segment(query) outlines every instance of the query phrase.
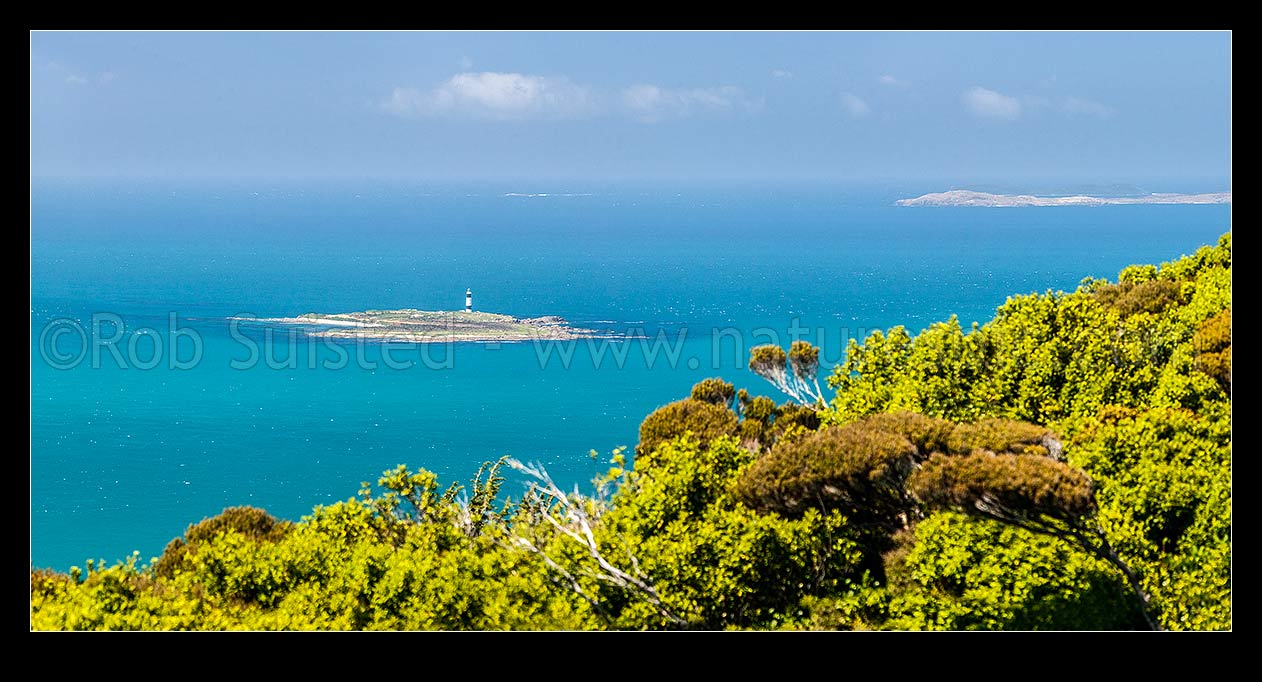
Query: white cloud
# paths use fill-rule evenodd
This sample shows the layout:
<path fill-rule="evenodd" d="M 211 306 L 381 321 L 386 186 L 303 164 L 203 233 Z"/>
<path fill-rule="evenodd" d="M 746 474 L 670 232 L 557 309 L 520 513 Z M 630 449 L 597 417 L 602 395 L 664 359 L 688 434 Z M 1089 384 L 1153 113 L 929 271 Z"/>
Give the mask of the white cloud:
<path fill-rule="evenodd" d="M 790 71 L 782 69 L 773 69 L 770 73 L 773 78 L 780 79 L 790 79 L 794 78 L 794 74 Z"/>
<path fill-rule="evenodd" d="M 72 74 L 65 77 L 65 83 L 78 86 L 84 85 L 89 81 L 85 77 L 76 74 Z"/>
<path fill-rule="evenodd" d="M 962 100 L 967 109 L 979 117 L 1006 120 L 1014 120 L 1021 115 L 1022 107 L 1020 101 L 1015 98 L 978 86 L 974 86 L 962 93 Z"/>
<path fill-rule="evenodd" d="M 893 75 L 885 74 L 878 79 L 881 84 L 891 86 L 904 87 L 908 85 L 907 82 L 897 78 Z"/>
<path fill-rule="evenodd" d="M 861 118 L 867 116 L 871 110 L 869 106 L 863 99 L 852 93 L 848 92 L 843 92 L 841 96 L 842 106 L 846 113 L 853 118 Z"/>
<path fill-rule="evenodd" d="M 492 72 L 461 72 L 429 90 L 396 86 L 389 96 L 374 103 L 383 111 L 402 116 L 459 116 L 497 120 L 552 119 L 595 114 L 630 116 L 644 122 L 730 112 L 754 111 L 762 107 L 763 99 L 752 97 L 739 87 L 731 86 L 674 89 L 648 84 L 635 85 L 616 92 L 600 93 L 562 77 Z"/>
<path fill-rule="evenodd" d="M 593 110 L 594 104 L 589 91 L 563 77 L 551 77 L 513 73 L 485 72 L 461 72 L 429 91 L 422 91 L 415 88 L 396 87 L 390 97 L 380 103 L 386 111 L 400 115 L 444 115 L 461 114 L 476 117 L 508 120 L 538 117 L 563 117 L 579 115 Z"/>
<path fill-rule="evenodd" d="M 1088 99 L 1071 96 L 1066 98 L 1061 102 L 1060 107 L 1063 112 L 1072 115 L 1083 115 L 1094 116 L 1102 118 L 1107 118 L 1115 115 L 1115 110 L 1111 107 L 1102 103 Z"/>
<path fill-rule="evenodd" d="M 685 118 L 701 114 L 756 110 L 764 104 L 762 98 L 752 98 L 740 88 L 733 86 L 724 86 L 708 88 L 680 89 L 664 88 L 649 84 L 638 84 L 622 90 L 621 102 L 627 111 L 643 122 L 655 122 L 670 118 Z"/>

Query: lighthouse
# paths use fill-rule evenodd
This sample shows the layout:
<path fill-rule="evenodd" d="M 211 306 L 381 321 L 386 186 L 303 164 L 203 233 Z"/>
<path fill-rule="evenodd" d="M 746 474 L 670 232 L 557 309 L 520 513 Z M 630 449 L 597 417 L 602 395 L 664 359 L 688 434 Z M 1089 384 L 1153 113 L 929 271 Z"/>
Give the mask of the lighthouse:
<path fill-rule="evenodd" d="M 465 312 L 469 313 L 472 312 L 472 293 L 471 288 L 467 288 L 466 295 Z"/>

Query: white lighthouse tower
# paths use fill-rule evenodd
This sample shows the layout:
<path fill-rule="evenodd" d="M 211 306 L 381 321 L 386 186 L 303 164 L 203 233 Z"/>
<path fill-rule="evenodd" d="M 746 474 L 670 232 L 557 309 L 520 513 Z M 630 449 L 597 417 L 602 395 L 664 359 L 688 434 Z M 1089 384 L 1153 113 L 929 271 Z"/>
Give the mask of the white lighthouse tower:
<path fill-rule="evenodd" d="M 471 288 L 467 288 L 466 293 L 466 297 L 465 312 L 469 313 L 472 312 L 472 293 Z"/>

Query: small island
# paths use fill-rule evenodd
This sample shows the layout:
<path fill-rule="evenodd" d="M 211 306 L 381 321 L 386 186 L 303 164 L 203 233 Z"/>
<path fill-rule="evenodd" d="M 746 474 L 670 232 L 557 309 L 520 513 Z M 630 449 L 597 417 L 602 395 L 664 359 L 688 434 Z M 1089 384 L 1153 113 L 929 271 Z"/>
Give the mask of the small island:
<path fill-rule="evenodd" d="M 553 316 L 518 318 L 503 314 L 468 311 L 426 311 L 414 309 L 396 309 L 327 314 L 309 313 L 293 317 L 267 318 L 229 318 L 266 325 L 297 326 L 310 336 L 340 339 L 353 339 L 392 342 L 432 343 L 453 342 L 513 342 L 539 340 L 568 340 L 582 338 L 628 338 L 624 334 L 573 327 L 563 317 Z"/>
<path fill-rule="evenodd" d="M 926 194 L 915 198 L 901 199 L 894 203 L 900 206 L 963 207 L 1036 207 L 1069 206 L 1132 205 L 1141 204 L 1220 204 L 1231 203 L 1231 192 L 1193 194 L 1159 193 L 1131 196 L 1102 197 L 1082 195 L 1060 196 L 1006 195 L 966 190 L 953 190 L 945 192 Z"/>

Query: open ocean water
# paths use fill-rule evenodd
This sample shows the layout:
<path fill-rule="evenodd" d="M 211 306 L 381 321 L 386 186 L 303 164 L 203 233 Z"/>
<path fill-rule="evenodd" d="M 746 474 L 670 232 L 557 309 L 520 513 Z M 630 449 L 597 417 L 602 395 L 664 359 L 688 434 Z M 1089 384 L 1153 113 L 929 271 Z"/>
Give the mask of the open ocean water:
<path fill-rule="evenodd" d="M 987 321 L 1010 294 L 1073 288 L 1086 276 L 1112 276 L 1129 263 L 1166 261 L 1213 241 L 1230 227 L 1230 206 L 1129 206 L 991 209 L 894 207 L 894 199 L 943 189 L 939 186 L 810 188 L 589 188 L 288 183 L 168 185 L 36 182 L 31 197 L 31 557 L 33 565 L 66 569 L 91 557 L 115 561 L 137 549 L 147 560 L 191 523 L 231 505 L 250 504 L 295 520 L 318 505 L 353 496 L 361 483 L 400 463 L 437 471 L 443 482 L 468 479 L 482 462 L 505 454 L 542 463 L 563 486 L 587 485 L 617 445 L 634 446 L 639 421 L 655 407 L 682 397 L 699 378 L 720 375 L 756 393 L 774 390 L 744 368 L 748 347 L 775 339 L 786 345 L 794 325 L 835 363 L 849 338 L 901 323 L 914 332 L 956 313 L 964 326 Z M 573 348 L 527 344 L 479 344 L 383 349 L 380 344 L 326 345 L 245 328 L 234 333 L 226 318 L 392 308 L 461 309 L 466 286 L 474 289 L 475 309 L 523 316 L 562 315 L 578 326 L 643 331 L 648 340 L 578 343 Z M 511 480 L 505 491 L 520 495 L 521 481 Z"/>

